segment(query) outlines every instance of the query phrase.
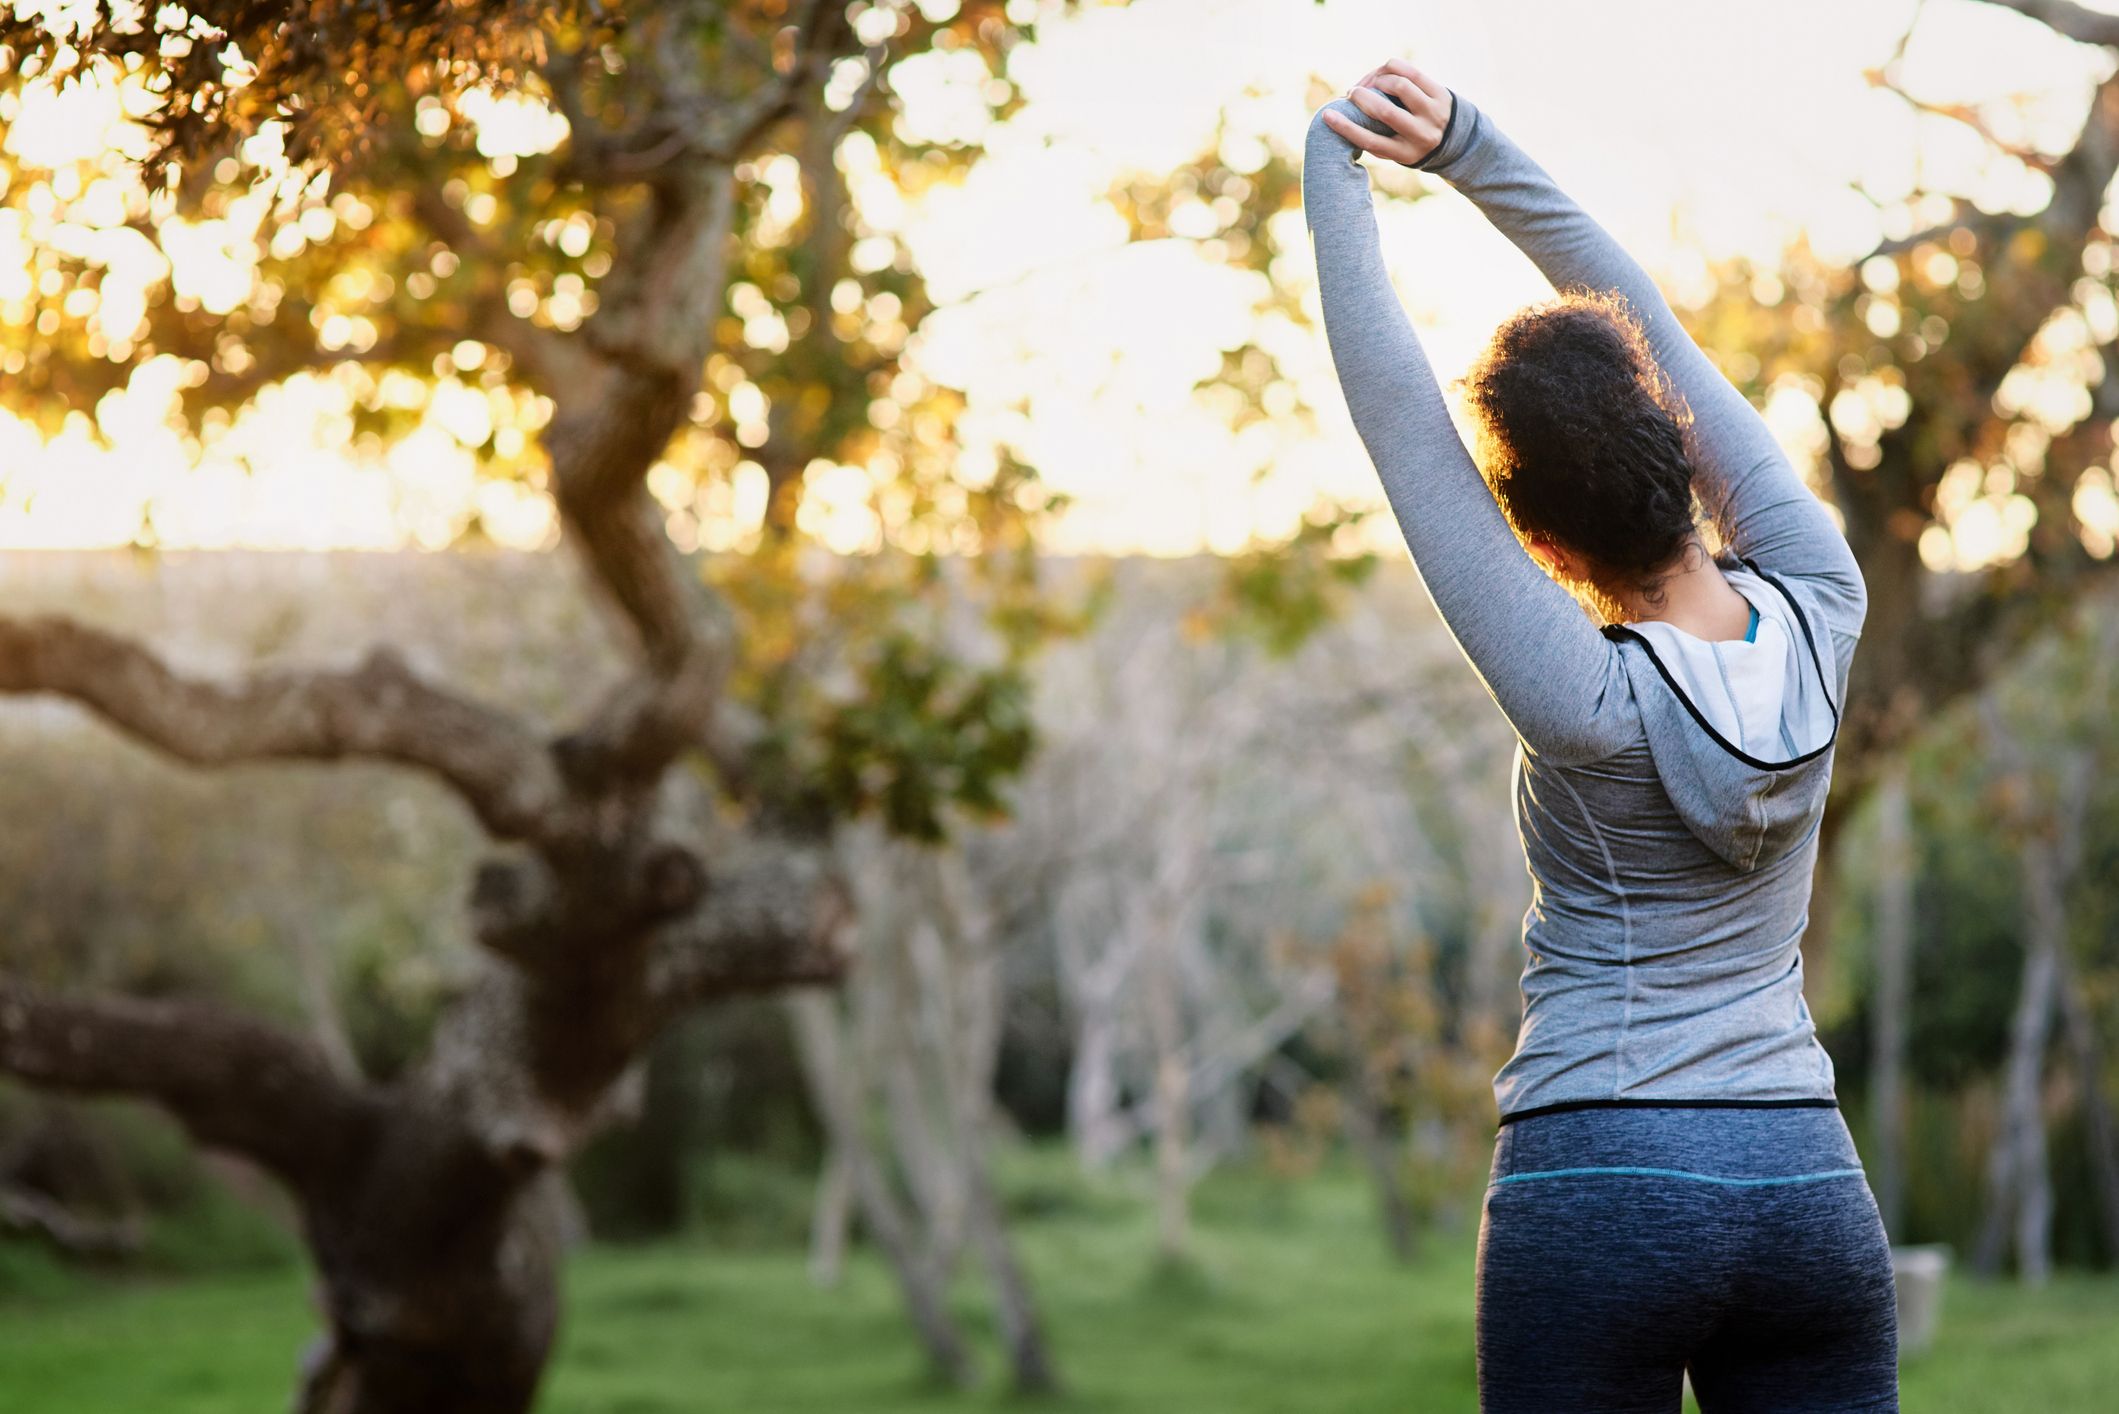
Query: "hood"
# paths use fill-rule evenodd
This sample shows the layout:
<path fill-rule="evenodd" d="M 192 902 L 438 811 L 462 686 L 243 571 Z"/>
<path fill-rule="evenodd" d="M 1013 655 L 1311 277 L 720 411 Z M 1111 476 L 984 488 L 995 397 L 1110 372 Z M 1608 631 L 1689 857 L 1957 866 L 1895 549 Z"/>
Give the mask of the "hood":
<path fill-rule="evenodd" d="M 1831 642 L 1785 582 L 1746 559 L 1722 563 L 1727 580 L 1758 612 L 1752 641 L 1710 642 L 1658 622 L 1606 626 L 1603 633 L 1617 643 L 1644 719 L 1649 749 L 1670 799 L 1692 833 L 1733 867 L 1749 872 L 1776 862 L 1808 840 L 1823 811 L 1840 717 L 1831 686 L 1838 678 Z"/>

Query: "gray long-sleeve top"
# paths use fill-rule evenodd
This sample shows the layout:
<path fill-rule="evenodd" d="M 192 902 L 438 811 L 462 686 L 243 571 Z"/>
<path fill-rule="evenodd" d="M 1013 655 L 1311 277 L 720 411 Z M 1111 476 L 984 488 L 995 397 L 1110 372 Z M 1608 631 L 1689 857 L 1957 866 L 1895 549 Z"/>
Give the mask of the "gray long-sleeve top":
<path fill-rule="evenodd" d="M 1535 896 L 1525 919 L 1524 1016 L 1515 1054 L 1494 1081 L 1504 1120 L 1547 1106 L 1682 1100 L 1830 1103 L 1833 1073 L 1802 999 L 1800 948 L 1841 696 L 1867 602 L 1859 567 L 1826 510 L 1802 483 L 1759 415 L 1692 342 L 1647 274 L 1475 106 L 1458 94 L 1441 144 L 1419 164 L 1459 189 L 1559 287 L 1617 292 L 1640 322 L 1656 360 L 1690 408 L 1698 494 L 1731 535 L 1723 570 L 1761 615 L 1757 643 L 1707 643 L 1665 624 L 1599 627 L 1521 546 L 1454 429 L 1440 389 L 1386 273 L 1362 154 L 1316 116 L 1307 135 L 1303 187 L 1330 347 L 1355 427 L 1371 457 L 1421 577 L 1443 620 L 1517 734 L 1514 803 Z M 1767 682 L 1776 721 L 1736 725 L 1759 704 L 1733 682 Z M 1379 133 L 1386 128 L 1342 98 L 1330 105 Z"/>

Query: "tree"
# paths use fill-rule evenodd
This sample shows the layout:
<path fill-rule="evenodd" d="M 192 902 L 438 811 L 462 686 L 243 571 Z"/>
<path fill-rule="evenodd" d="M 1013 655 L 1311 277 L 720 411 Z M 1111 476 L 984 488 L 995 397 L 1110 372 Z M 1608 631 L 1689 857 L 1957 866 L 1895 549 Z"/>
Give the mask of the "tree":
<path fill-rule="evenodd" d="M 1726 351 L 1729 374 L 1759 402 L 1778 397 L 1814 408 L 1818 474 L 1839 510 L 1869 589 L 1869 614 L 1852 677 L 1828 829 L 1837 827 L 1920 723 L 1977 691 L 2027 639 L 2118 565 L 2101 509 L 2111 498 L 2112 421 L 2119 412 L 2119 359 L 2112 358 L 2114 246 L 2101 218 L 2119 159 L 2119 71 L 2096 83 L 2075 145 L 2059 155 L 2038 151 L 1997 129 L 1978 109 L 1932 102 L 1904 89 L 1895 57 L 1870 78 L 1931 118 L 1968 127 L 2003 160 L 2049 177 L 2051 198 L 2035 212 L 1983 212 L 1959 194 L 1918 190 L 1878 203 L 1891 237 L 1853 268 L 1830 268 L 1798 248 L 1779 271 L 1731 266 L 1722 295 L 1698 320 L 1704 344 Z M 2062 0 L 1987 0 L 2078 42 L 2119 53 L 2119 20 Z M 1999 551 L 1960 567 L 1951 532 L 1981 522 L 1998 526 Z"/>
<path fill-rule="evenodd" d="M 674 1015 L 724 997 L 837 978 L 848 904 L 828 862 L 831 821 L 873 807 L 901 832 L 932 837 L 951 804 L 985 810 L 1029 749 L 1018 674 L 1040 626 L 1025 523 L 1043 503 L 1027 469 L 1006 461 L 979 486 L 957 481 L 952 399 L 899 364 L 925 302 L 904 252 L 847 197 L 848 153 L 903 181 L 947 171 L 962 151 L 898 139 L 886 98 L 895 65 L 949 51 L 989 66 L 1017 33 L 998 3 L 909 7 L 800 0 L 643 5 L 623 21 L 597 4 L 350 3 L 194 12 L 112 5 L 4 22 L 10 111 L 59 82 L 115 84 L 142 119 L 138 182 L 116 157 L 11 177 L 4 200 L 36 241 L 36 281 L 10 298 L 1 355 L 15 409 L 57 427 L 146 376 L 174 376 L 177 418 L 192 449 L 213 444 L 262 390 L 303 378 L 341 390 L 358 444 L 378 452 L 448 396 L 479 410 L 463 436 L 492 474 L 548 495 L 628 663 L 591 711 L 560 729 L 454 690 L 384 646 L 355 665 L 201 678 L 134 641 L 61 615 L 0 619 L 0 692 L 66 697 L 145 744 L 198 767 L 365 759 L 420 772 L 453 792 L 491 842 L 468 899 L 483 964 L 438 1021 L 423 1058 L 387 1083 L 350 1073 L 309 1035 L 203 1001 L 53 993 L 0 971 L 0 1070 L 40 1087 L 151 1099 L 203 1143 L 248 1157 L 294 1194 L 321 1283 L 326 1332 L 305 1364 L 307 1411 L 520 1411 L 532 1401 L 556 1325 L 561 1165 L 624 1108 L 643 1047 Z M 885 468 L 883 539 L 918 550 L 981 549 L 998 645 L 981 663 L 948 658 L 922 635 L 943 591 L 930 556 L 878 556 L 821 574 L 807 565 L 804 509 L 817 465 Z M 742 556 L 702 578 L 676 553 L 690 505 L 762 475 L 765 511 Z M 171 238 L 199 219 L 256 242 L 234 292 L 187 289 Z M 528 104 L 548 139 L 511 152 L 487 142 L 495 94 Z M 710 829 L 678 829 L 669 793 L 702 768 L 721 805 Z M 820 604 L 861 607 L 824 677 L 814 633 Z M 109 250 L 144 240 L 159 271 L 129 298 Z"/>
<path fill-rule="evenodd" d="M 2078 626 L 2080 671 L 2068 673 L 2064 659 L 2037 677 L 2046 712 L 2005 715 L 1997 688 L 1983 695 L 1980 705 L 1996 778 L 1991 793 L 1993 815 L 2013 838 L 2019 863 L 2024 951 L 2022 978 L 2011 1022 L 2002 1089 L 1999 1132 L 1989 1157 L 1987 1213 L 1973 1260 L 1981 1271 L 1995 1274 L 2013 1246 L 2022 1280 L 2038 1286 L 2049 1280 L 2052 1263 L 2053 1190 L 2046 1127 L 2047 1055 L 2057 1021 L 2069 1032 L 2106 1221 L 2111 1220 L 2114 1171 L 2118 1168 L 2094 1022 L 2081 991 L 2072 947 L 2069 899 L 2082 871 L 2085 827 L 2093 786 L 2106 775 L 2097 731 L 2110 693 L 2119 636 L 2108 623 Z M 2069 712 L 2053 722 L 2053 701 L 2087 704 L 2087 713 Z"/>
<path fill-rule="evenodd" d="M 1038 1308 L 1006 1230 L 992 1169 L 993 1091 L 1002 1033 L 1001 937 L 993 900 L 966 866 L 963 847 L 945 849 L 898 839 L 871 825 L 841 830 L 841 851 L 862 924 L 862 969 L 838 998 L 807 994 L 790 1000 L 802 1055 L 831 1149 L 819 1188 L 814 1252 L 817 1277 L 832 1280 L 849 1218 L 856 1212 L 893 1267 L 915 1328 L 937 1372 L 956 1385 L 971 1384 L 974 1369 L 946 1299 L 948 1281 L 969 1246 L 983 1269 L 1016 1391 L 1049 1393 L 1058 1383 Z"/>
<path fill-rule="evenodd" d="M 1912 27 L 1894 57 L 1869 78 L 1931 120 L 1968 129 L 2001 161 L 2044 175 L 2052 190 L 2041 210 L 1986 212 L 1958 194 L 1917 189 L 1878 204 L 1890 237 L 1853 268 L 1831 268 L 1798 247 L 1777 271 L 1737 264 L 1725 271 L 1722 295 L 1698 320 L 1704 345 L 1728 351 L 1724 369 L 1757 401 L 1780 399 L 1810 407 L 1818 477 L 1840 513 L 1869 590 L 1869 614 L 1852 672 L 1805 951 L 1814 985 L 1827 974 L 1834 849 L 1853 807 L 1880 788 L 1887 820 L 1899 814 L 1897 763 L 1916 731 L 1954 703 L 1975 698 L 2035 637 L 2119 569 L 2112 538 L 2119 516 L 2110 461 L 2119 400 L 2114 242 L 2105 222 L 2106 200 L 2119 164 L 2119 70 L 2106 63 L 2072 147 L 2058 154 L 2039 151 L 1995 126 L 1979 108 L 1934 102 L 1904 87 L 1901 61 Z M 1881 916 L 1876 1091 L 1881 1202 L 1895 1222 L 1903 1170 L 1899 1049 L 1903 1042 L 1904 900 L 1887 900 Z M 2064 0 L 1986 0 L 2081 44 L 2119 54 L 2119 20 Z M 1958 542 L 1977 527 L 1994 543 L 1981 551 Z M 1893 847 L 1885 864 L 1905 866 L 1904 851 Z"/>
<path fill-rule="evenodd" d="M 1893 761 L 1880 776 L 1876 790 L 1878 816 L 1875 878 L 1874 977 L 1870 1042 L 1873 1051 L 1870 1089 L 1876 1144 L 1872 1166 L 1874 1192 L 1885 1228 L 1894 1238 L 1902 1232 L 1904 1209 L 1905 1112 L 1906 1102 L 1905 1067 L 1910 1000 L 1913 917 L 1916 880 L 1907 771 L 1903 761 Z"/>

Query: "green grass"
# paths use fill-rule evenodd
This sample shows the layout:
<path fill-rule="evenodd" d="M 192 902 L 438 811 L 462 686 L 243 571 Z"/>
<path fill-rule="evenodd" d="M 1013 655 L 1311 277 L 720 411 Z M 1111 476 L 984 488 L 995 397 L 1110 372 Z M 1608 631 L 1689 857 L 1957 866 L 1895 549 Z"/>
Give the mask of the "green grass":
<path fill-rule="evenodd" d="M 1069 1185 L 1045 1170 L 1018 1176 L 1019 1239 L 1045 1308 L 1069 1393 L 1041 1407 L 1070 1414 L 1394 1414 L 1474 1410 L 1470 1235 L 1439 1238 L 1409 1271 L 1386 1261 L 1361 1186 L 1341 1176 L 1282 1186 L 1253 1173 L 1218 1176 L 1200 1194 L 1197 1262 L 1173 1273 L 1155 1271 L 1145 1203 Z M 960 1310 L 979 1335 L 988 1388 L 961 1396 L 929 1384 L 881 1267 L 858 1260 L 836 1290 L 812 1288 L 799 1251 L 720 1251 L 701 1239 L 585 1252 L 569 1271 L 569 1320 L 541 1408 L 544 1414 L 671 1414 L 725 1410 L 756 1414 L 934 1414 L 1007 1406 L 973 1282 L 960 1293 Z M 15 1260 L 1 1266 L 0 1409 L 12 1414 L 206 1414 L 283 1408 L 297 1354 L 314 1328 L 298 1271 L 155 1282 L 86 1280 Z M 1915 1414 L 2063 1414 L 2106 1409 L 2119 1378 L 2119 1280 L 2073 1277 L 2037 1294 L 1960 1282 L 1949 1291 L 1942 1339 L 1904 1371 L 1905 1408 Z"/>

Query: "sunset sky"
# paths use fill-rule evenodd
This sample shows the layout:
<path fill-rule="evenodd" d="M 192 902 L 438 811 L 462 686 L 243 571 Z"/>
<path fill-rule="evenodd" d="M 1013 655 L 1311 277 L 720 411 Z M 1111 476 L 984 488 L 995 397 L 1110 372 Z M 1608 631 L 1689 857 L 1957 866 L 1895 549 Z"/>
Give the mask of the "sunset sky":
<path fill-rule="evenodd" d="M 1184 239 L 1131 245 L 1103 195 L 1130 171 L 1163 171 L 1202 152 L 1226 113 L 1232 164 L 1255 163 L 1267 143 L 1297 150 L 1314 101 L 1389 56 L 1407 56 L 1472 98 L 1649 265 L 1679 300 L 1701 295 L 1706 260 L 1741 253 L 1768 259 L 1801 232 L 1828 258 L 1856 260 L 1884 234 L 1875 204 L 1922 186 L 1964 193 L 1990 209 L 2036 210 L 2046 179 L 1988 149 L 1963 126 L 1920 114 L 1865 80 L 1922 10 L 1903 76 L 1924 99 L 1982 103 L 1993 127 L 2054 152 L 2071 143 L 2105 58 L 1975 0 L 1780 0 L 1772 5 L 1721 0 L 1492 0 L 1476 5 L 1374 0 L 1141 0 L 1053 21 L 1008 72 L 1028 101 L 1005 125 L 989 125 L 974 97 L 988 75 L 952 55 L 901 72 L 909 135 L 978 141 L 986 152 L 965 183 L 903 208 L 856 172 L 851 186 L 871 220 L 901 226 L 942 310 L 913 347 L 920 368 L 969 394 L 968 442 L 1007 441 L 1075 501 L 1055 548 L 1161 554 L 1235 550 L 1257 536 L 1285 533 L 1318 496 L 1375 502 L 1373 475 L 1346 422 L 1319 332 L 1257 323 L 1264 281 L 1209 261 Z M 344 455 L 344 393 L 316 381 L 267 398 L 220 455 L 193 466 L 166 424 L 168 388 L 147 375 L 99 413 L 112 449 L 78 433 L 49 444 L 0 413 L 0 547 L 127 544 L 146 523 L 163 546 L 380 547 L 445 544 L 475 504 L 503 541 L 550 543 L 550 510 L 532 492 L 481 482 L 451 423 L 491 413 L 442 399 L 422 430 L 373 464 Z M 1388 209 L 1384 237 L 1400 287 L 1445 378 L 1459 372 L 1500 316 L 1545 291 L 1538 275 L 1454 195 Z M 1192 389 L 1229 348 L 1254 338 L 1272 348 L 1324 423 L 1317 436 L 1285 417 L 1237 434 Z M 111 139 L 118 97 L 88 89 L 13 117 L 5 141 L 18 163 L 62 162 Z M 179 279 L 247 283 L 244 253 L 204 231 L 178 260 Z M 485 116 L 499 141 L 552 142 L 551 115 L 507 104 Z M 0 216 L 0 301 L 39 234 Z M 1287 212 L 1299 256 L 1274 277 L 1315 301 L 1299 212 Z"/>

